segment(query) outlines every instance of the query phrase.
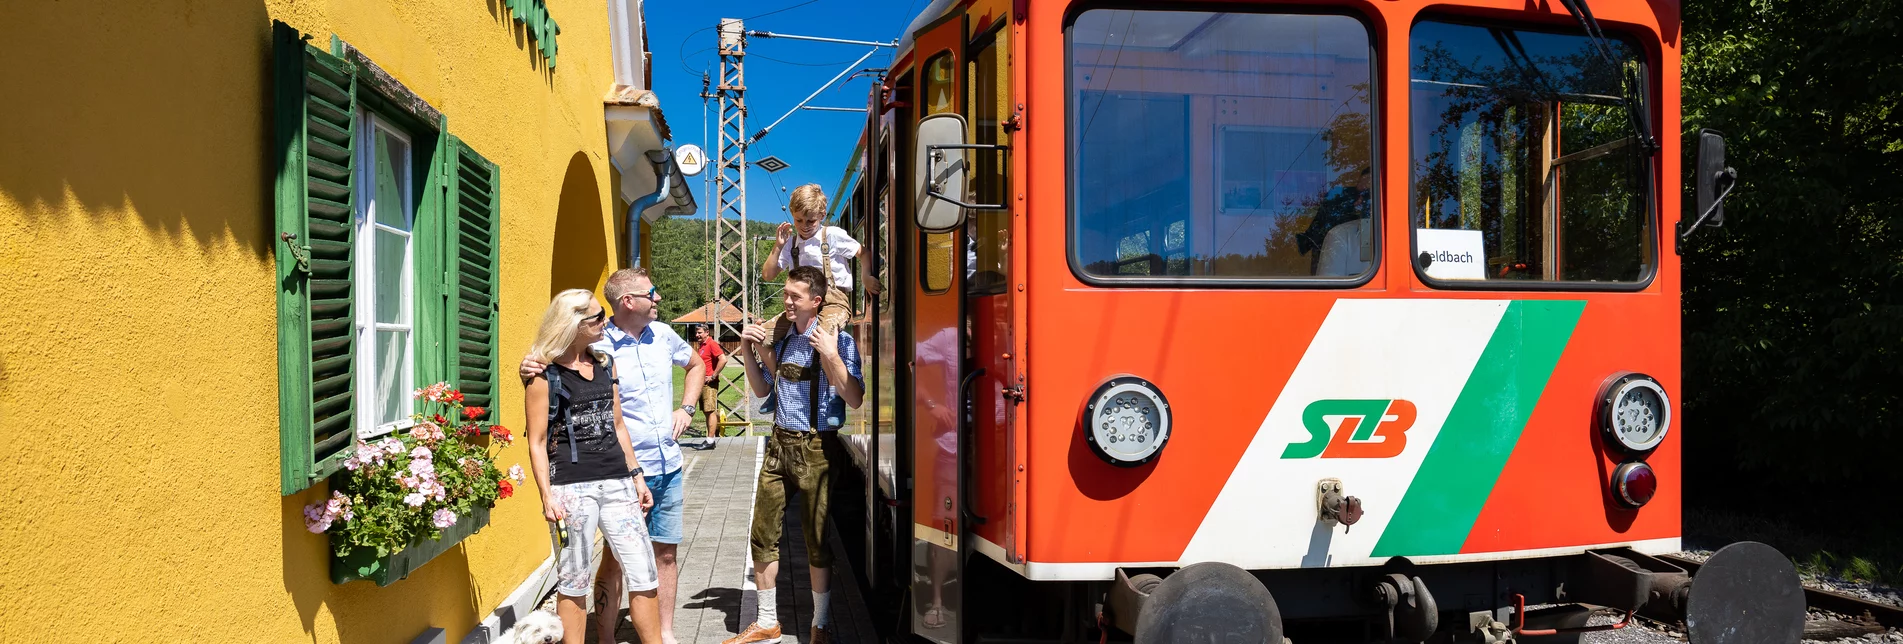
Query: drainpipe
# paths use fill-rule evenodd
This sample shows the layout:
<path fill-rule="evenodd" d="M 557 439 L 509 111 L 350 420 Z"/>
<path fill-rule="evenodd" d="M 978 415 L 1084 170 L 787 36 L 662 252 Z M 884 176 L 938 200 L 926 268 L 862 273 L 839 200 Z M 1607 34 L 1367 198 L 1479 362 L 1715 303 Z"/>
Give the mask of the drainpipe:
<path fill-rule="evenodd" d="M 674 187 L 674 177 L 671 171 L 671 154 L 668 149 L 647 151 L 646 155 L 653 166 L 657 181 L 656 190 L 651 194 L 635 199 L 629 207 L 627 214 L 629 241 L 629 268 L 639 267 L 640 263 L 640 222 L 642 212 L 669 197 Z"/>

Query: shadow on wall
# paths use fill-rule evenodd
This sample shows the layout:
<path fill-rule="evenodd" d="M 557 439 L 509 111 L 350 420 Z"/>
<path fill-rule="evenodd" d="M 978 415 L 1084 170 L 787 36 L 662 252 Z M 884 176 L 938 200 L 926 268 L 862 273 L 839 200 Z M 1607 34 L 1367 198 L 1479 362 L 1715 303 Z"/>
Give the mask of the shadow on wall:
<path fill-rule="evenodd" d="M 553 70 L 548 67 L 539 50 L 539 45 L 529 37 L 526 25 L 515 21 L 513 12 L 509 11 L 503 0 L 487 0 L 486 4 L 490 14 L 498 26 L 508 29 L 512 35 L 516 46 L 526 56 L 528 67 L 538 71 L 547 85 L 553 86 Z"/>
<path fill-rule="evenodd" d="M 0 198 L 22 204 L 30 228 L 74 210 L 96 220 L 113 210 L 135 211 L 149 232 L 207 246 L 229 240 L 263 259 L 271 256 L 272 201 L 269 168 L 272 115 L 270 18 L 260 1 L 220 0 L 187 6 L 169 3 L 9 3 L 7 20 L 0 22 L 0 41 L 15 43 L 0 82 L 17 100 L 0 101 L 0 139 L 7 149 L 0 156 Z M 109 29 L 105 25 L 139 27 Z"/>
<path fill-rule="evenodd" d="M 550 263 L 549 297 L 573 287 L 598 291 L 612 269 L 608 250 L 611 246 L 604 223 L 604 205 L 595 171 L 586 153 L 578 152 L 571 157 L 560 193 Z"/>

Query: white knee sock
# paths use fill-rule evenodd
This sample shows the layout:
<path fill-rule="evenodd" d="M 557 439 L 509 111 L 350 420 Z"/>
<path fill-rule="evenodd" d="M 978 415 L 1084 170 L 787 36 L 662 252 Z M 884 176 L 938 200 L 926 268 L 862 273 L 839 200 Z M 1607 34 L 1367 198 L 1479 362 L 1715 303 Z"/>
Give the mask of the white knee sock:
<path fill-rule="evenodd" d="M 762 589 L 757 591 L 758 609 L 758 616 L 755 623 L 762 628 L 769 629 L 778 626 L 776 601 L 777 589 Z"/>
<path fill-rule="evenodd" d="M 830 601 L 830 593 L 813 592 L 814 618 L 813 626 L 822 628 L 831 628 L 829 605 Z"/>

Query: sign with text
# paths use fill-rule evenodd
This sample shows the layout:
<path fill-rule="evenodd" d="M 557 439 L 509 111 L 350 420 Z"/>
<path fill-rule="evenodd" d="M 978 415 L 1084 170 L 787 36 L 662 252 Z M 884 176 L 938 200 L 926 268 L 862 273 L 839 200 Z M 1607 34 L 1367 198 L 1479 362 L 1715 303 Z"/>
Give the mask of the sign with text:
<path fill-rule="evenodd" d="M 1417 263 L 1428 277 L 1444 280 L 1486 280 L 1483 231 L 1454 229 L 1416 229 Z"/>

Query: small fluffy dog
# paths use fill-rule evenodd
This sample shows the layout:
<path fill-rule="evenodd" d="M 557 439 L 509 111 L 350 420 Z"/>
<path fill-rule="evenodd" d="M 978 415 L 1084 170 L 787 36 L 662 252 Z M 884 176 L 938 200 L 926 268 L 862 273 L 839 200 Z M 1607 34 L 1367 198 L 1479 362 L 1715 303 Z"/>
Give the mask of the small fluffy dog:
<path fill-rule="evenodd" d="M 514 626 L 500 634 L 494 642 L 498 644 L 555 644 L 562 641 L 564 630 L 559 618 L 551 612 L 535 610 L 516 622 Z"/>

